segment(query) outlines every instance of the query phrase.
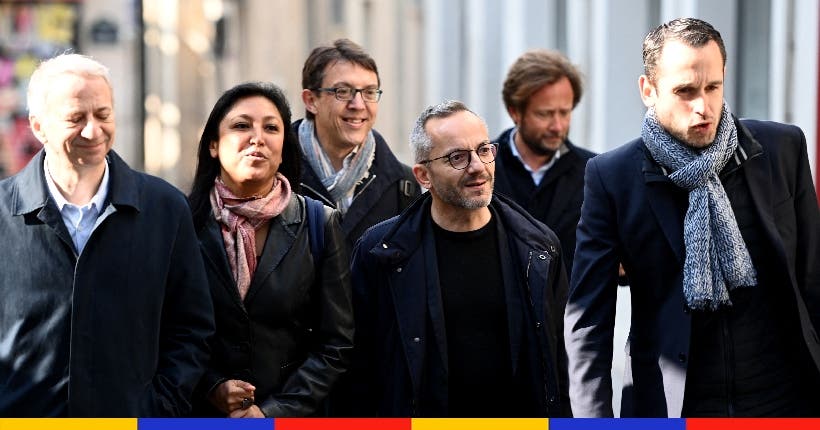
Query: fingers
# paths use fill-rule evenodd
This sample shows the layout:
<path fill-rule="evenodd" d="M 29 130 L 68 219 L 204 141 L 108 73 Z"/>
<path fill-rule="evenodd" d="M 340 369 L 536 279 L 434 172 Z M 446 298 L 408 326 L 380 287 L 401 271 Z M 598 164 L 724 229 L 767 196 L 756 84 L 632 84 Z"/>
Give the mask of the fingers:
<path fill-rule="evenodd" d="M 255 386 L 245 381 L 239 380 L 234 380 L 235 383 L 237 387 L 242 389 L 252 395 L 255 390 Z"/>
<path fill-rule="evenodd" d="M 231 380 L 230 389 L 228 399 L 228 405 L 231 412 L 248 409 L 253 404 L 255 387 L 251 384 L 245 381 L 239 380 Z"/>
<path fill-rule="evenodd" d="M 239 409 L 232 411 L 229 415 L 230 418 L 264 418 L 265 416 L 261 411 L 257 405 L 253 405 L 246 409 Z"/>
<path fill-rule="evenodd" d="M 241 380 L 227 380 L 214 389 L 210 396 L 211 402 L 216 407 L 224 413 L 228 414 L 238 410 L 246 409 L 253 405 L 255 388 L 252 384 Z"/>

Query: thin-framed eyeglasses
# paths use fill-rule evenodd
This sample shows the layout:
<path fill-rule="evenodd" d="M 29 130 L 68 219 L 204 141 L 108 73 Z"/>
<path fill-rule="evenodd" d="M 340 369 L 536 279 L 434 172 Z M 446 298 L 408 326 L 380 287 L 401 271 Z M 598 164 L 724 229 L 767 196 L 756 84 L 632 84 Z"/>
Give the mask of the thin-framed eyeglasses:
<path fill-rule="evenodd" d="M 349 101 L 355 98 L 357 93 L 361 93 L 362 99 L 366 102 L 375 103 L 379 101 L 382 94 L 383 90 L 376 88 L 368 88 L 360 89 L 348 87 L 333 87 L 329 88 L 317 88 L 313 91 L 333 93 L 336 99 L 340 101 Z"/>
<path fill-rule="evenodd" d="M 426 164 L 437 160 L 446 158 L 451 166 L 457 170 L 462 170 L 468 167 L 471 162 L 472 153 L 475 152 L 478 158 L 482 163 L 487 164 L 491 163 L 495 160 L 497 152 L 497 143 L 491 142 L 484 142 L 474 150 L 466 150 L 462 149 L 453 151 L 445 155 L 431 159 L 420 161 L 419 164 Z"/>

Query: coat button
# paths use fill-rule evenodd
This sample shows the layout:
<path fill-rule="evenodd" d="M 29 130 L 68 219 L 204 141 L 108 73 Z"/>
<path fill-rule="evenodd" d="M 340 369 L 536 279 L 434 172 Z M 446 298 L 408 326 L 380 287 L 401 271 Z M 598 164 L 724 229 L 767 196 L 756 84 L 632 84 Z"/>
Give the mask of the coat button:
<path fill-rule="evenodd" d="M 539 254 L 538 258 L 542 260 L 546 260 L 546 256 L 543 254 Z"/>
<path fill-rule="evenodd" d="M 536 322 L 535 325 L 536 328 L 540 328 L 542 325 L 543 324 L 539 321 L 540 322 Z"/>
<path fill-rule="evenodd" d="M 382 247 L 385 249 L 389 248 L 387 247 L 389 246 L 385 243 L 382 243 Z"/>
<path fill-rule="evenodd" d="M 679 353 L 678 358 L 681 363 L 685 363 L 687 359 L 687 357 L 685 353 Z"/>
<path fill-rule="evenodd" d="M 400 267 L 399 266 L 396 270 L 396 272 L 400 273 L 402 272 L 402 268 Z"/>
<path fill-rule="evenodd" d="M 421 338 L 419 337 L 414 337 L 413 340 L 414 343 L 419 343 L 421 340 Z"/>

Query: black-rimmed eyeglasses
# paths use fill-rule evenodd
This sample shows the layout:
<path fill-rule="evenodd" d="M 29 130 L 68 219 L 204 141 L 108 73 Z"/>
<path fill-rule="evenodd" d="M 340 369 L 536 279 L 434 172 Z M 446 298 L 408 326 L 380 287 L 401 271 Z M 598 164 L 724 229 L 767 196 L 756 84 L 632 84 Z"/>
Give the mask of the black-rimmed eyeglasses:
<path fill-rule="evenodd" d="M 431 159 L 420 161 L 419 164 L 426 164 L 441 159 L 447 158 L 451 166 L 455 169 L 462 170 L 468 167 L 471 162 L 472 153 L 475 152 L 481 162 L 485 164 L 491 163 L 495 160 L 497 152 L 497 144 L 492 142 L 485 142 L 477 147 L 475 150 L 455 150 L 443 156 Z"/>
<path fill-rule="evenodd" d="M 356 93 L 361 93 L 362 99 L 366 102 L 374 103 L 379 101 L 383 92 L 381 89 L 373 88 L 358 89 L 349 87 L 333 87 L 331 88 L 317 88 L 313 91 L 333 93 L 336 99 L 340 101 L 349 101 L 356 97 Z"/>

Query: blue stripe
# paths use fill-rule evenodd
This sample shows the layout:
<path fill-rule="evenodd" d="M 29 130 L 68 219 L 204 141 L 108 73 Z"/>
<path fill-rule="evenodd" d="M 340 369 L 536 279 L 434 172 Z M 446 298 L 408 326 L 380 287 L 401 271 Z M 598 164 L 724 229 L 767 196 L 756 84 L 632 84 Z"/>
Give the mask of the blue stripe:
<path fill-rule="evenodd" d="M 273 419 L 239 419 L 217 418 L 176 418 L 160 419 L 156 418 L 146 419 L 139 418 L 138 421 L 138 430 L 274 430 L 274 424 Z"/>
<path fill-rule="evenodd" d="M 594 418 L 554 418 L 549 420 L 549 429 L 552 430 L 685 430 L 686 426 L 685 419 L 650 418 L 652 419 L 636 418 L 600 419 Z"/>

